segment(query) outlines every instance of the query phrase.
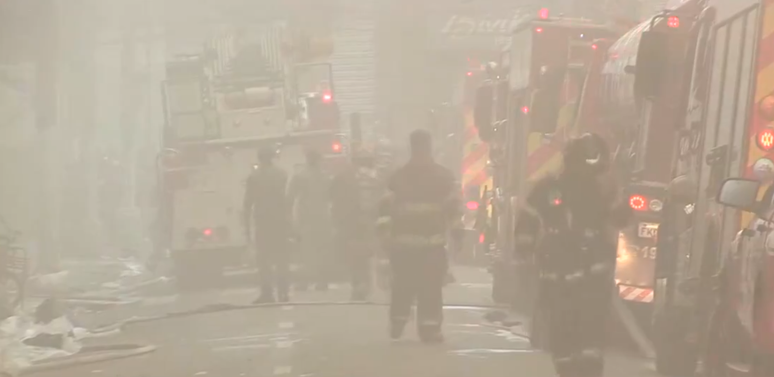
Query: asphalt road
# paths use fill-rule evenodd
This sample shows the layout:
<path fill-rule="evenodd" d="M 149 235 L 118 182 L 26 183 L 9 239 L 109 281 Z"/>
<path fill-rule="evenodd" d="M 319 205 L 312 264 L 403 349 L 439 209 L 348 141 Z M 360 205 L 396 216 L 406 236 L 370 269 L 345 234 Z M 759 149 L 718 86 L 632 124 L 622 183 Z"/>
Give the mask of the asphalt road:
<path fill-rule="evenodd" d="M 398 342 L 389 340 L 387 333 L 387 308 L 383 304 L 363 305 L 306 305 L 301 302 L 341 301 L 349 295 L 343 287 L 326 293 L 318 292 L 298 293 L 291 304 L 276 307 L 243 309 L 140 323 L 128 326 L 119 338 L 102 339 L 101 342 L 126 342 L 157 345 L 159 350 L 148 355 L 35 374 L 42 377 L 81 377 L 85 376 L 140 377 L 152 376 L 179 377 L 201 376 L 230 377 L 252 376 L 377 377 L 413 376 L 422 377 L 489 377 L 504 376 L 553 377 L 552 367 L 546 355 L 531 349 L 528 340 L 514 333 L 524 332 L 517 326 L 511 331 L 486 323 L 482 317 L 489 309 L 476 306 L 449 305 L 445 310 L 445 326 L 446 342 L 440 345 L 425 345 L 420 343 L 413 331 L 407 331 L 405 338 Z M 186 297 L 166 297 L 150 299 L 133 309 L 143 314 L 158 313 L 214 302 L 247 303 L 255 292 L 238 290 L 234 291 L 204 293 Z M 447 288 L 447 302 L 479 304 L 488 302 L 486 285 L 476 280 L 480 275 L 474 272 L 458 274 L 459 283 Z M 627 356 L 611 351 L 608 355 L 607 377 L 656 377 L 649 362 L 637 357 Z"/>

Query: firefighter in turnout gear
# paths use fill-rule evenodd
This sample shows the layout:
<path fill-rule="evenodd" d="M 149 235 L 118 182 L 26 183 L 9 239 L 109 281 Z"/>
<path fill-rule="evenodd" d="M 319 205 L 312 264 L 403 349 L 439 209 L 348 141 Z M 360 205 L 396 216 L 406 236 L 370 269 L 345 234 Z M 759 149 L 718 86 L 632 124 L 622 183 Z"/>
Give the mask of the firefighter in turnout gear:
<path fill-rule="evenodd" d="M 421 130 L 413 132 L 410 137 L 411 157 L 406 164 L 393 173 L 388 182 L 388 193 L 380 205 L 379 230 L 384 237 L 388 250 L 392 272 L 391 303 L 390 307 L 391 337 L 395 339 L 400 338 L 409 319 L 413 302 L 417 303 L 417 329 L 422 342 L 442 342 L 443 338 L 441 330 L 443 297 L 442 290 L 447 270 L 446 242 L 448 230 L 461 219 L 459 191 L 453 173 L 435 162 L 432 157 L 432 142 L 430 133 Z"/>
<path fill-rule="evenodd" d="M 334 178 L 331 188 L 332 202 L 332 210 L 336 232 L 337 241 L 341 246 L 349 263 L 352 288 L 352 299 L 356 301 L 362 301 L 367 299 L 371 292 L 372 286 L 372 261 L 378 246 L 374 226 L 377 216 L 377 207 L 384 190 L 384 182 L 377 174 L 374 164 L 374 156 L 364 151 L 357 151 L 354 157 L 352 167 L 346 170 Z"/>
<path fill-rule="evenodd" d="M 532 260 L 536 263 L 539 276 L 536 318 L 545 318 L 545 330 L 557 375 L 561 377 L 601 377 L 603 373 L 602 350 L 604 346 L 606 319 L 611 308 L 617 252 L 617 236 L 631 215 L 631 209 L 620 198 L 620 194 L 609 178 L 609 151 L 603 139 L 597 135 L 588 134 L 569 141 L 564 150 L 564 167 L 560 173 L 546 177 L 536 182 L 518 215 L 515 231 L 516 248 L 515 257 L 517 263 Z"/>
<path fill-rule="evenodd" d="M 296 282 L 296 289 L 305 290 L 309 284 L 314 284 L 317 290 L 328 290 L 329 269 L 327 268 L 330 257 L 331 234 L 330 223 L 330 178 L 322 169 L 321 164 L 323 156 L 319 152 L 310 150 L 306 156 L 306 166 L 292 177 L 288 190 L 288 202 L 292 210 L 295 228 L 300 238 L 300 251 L 303 270 L 302 274 Z"/>
<path fill-rule="evenodd" d="M 274 302 L 276 298 L 281 302 L 289 301 L 289 276 L 288 241 L 291 232 L 289 207 L 286 198 L 287 173 L 273 163 L 276 153 L 276 148 L 264 148 L 259 151 L 259 165 L 247 180 L 247 186 L 244 199 L 244 221 L 248 238 L 253 240 L 256 251 L 260 277 L 261 293 L 255 303 L 265 303 Z"/>

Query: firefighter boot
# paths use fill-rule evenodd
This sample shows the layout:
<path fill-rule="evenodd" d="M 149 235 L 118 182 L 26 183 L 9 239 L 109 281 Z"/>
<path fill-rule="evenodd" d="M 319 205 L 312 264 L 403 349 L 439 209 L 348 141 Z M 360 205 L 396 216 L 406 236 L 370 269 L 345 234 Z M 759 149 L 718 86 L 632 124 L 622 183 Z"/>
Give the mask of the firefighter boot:
<path fill-rule="evenodd" d="M 261 293 L 261 294 L 257 299 L 253 301 L 253 304 L 268 304 L 276 302 L 274 295 L 271 293 Z"/>
<path fill-rule="evenodd" d="M 290 301 L 289 295 L 286 291 L 285 293 L 281 293 L 278 295 L 278 299 L 277 301 L 281 303 L 286 303 Z"/>
<path fill-rule="evenodd" d="M 392 320 L 390 326 L 390 336 L 392 340 L 398 340 L 402 337 L 406 323 L 407 322 Z"/>
<path fill-rule="evenodd" d="M 419 335 L 420 339 L 423 343 L 432 344 L 444 343 L 444 337 L 439 327 L 433 326 L 423 326 L 419 328 Z"/>

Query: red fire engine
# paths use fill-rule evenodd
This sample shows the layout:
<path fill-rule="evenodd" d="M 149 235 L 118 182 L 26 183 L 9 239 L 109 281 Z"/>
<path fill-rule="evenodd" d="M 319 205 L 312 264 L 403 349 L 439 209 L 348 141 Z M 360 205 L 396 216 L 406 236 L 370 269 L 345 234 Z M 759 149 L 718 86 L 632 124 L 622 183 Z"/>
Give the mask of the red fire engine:
<path fill-rule="evenodd" d="M 657 199 L 667 204 L 652 208 L 653 196 L 634 191 L 632 207 L 644 207 L 654 214 L 654 222 L 665 222 L 659 230 L 659 250 L 653 249 L 654 265 L 647 279 L 652 285 L 652 337 L 659 372 L 666 375 L 685 375 L 694 372 L 697 359 L 704 359 L 703 366 L 709 376 L 774 376 L 771 363 L 774 358 L 774 267 L 768 241 L 770 230 L 773 162 L 774 116 L 770 103 L 774 102 L 774 39 L 774 1 L 689 0 L 630 31 L 612 46 L 601 74 L 604 84 L 602 103 L 608 114 L 609 130 L 618 123 L 633 136 L 616 138 L 620 147 L 629 147 L 629 165 L 643 181 L 652 181 L 665 188 Z M 650 238 L 640 232 L 643 220 L 638 219 L 636 239 Z M 629 298 L 622 287 L 621 298 Z M 723 181 L 736 175 L 744 178 Z"/>

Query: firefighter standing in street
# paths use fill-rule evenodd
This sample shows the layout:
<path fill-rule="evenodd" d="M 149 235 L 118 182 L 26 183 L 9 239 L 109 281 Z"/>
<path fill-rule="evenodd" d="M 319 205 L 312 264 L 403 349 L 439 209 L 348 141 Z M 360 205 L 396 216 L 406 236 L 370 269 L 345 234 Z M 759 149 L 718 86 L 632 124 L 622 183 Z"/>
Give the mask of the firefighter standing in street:
<path fill-rule="evenodd" d="M 561 377 L 601 377 L 603 373 L 602 350 L 604 346 L 606 319 L 610 310 L 613 294 L 618 232 L 626 223 L 631 214 L 629 206 L 622 201 L 616 187 L 609 181 L 609 152 L 604 140 L 596 135 L 587 134 L 569 142 L 564 151 L 564 169 L 557 175 L 549 176 L 538 181 L 529 194 L 517 220 L 515 232 L 517 261 L 535 260 L 539 274 L 537 318 L 545 317 L 547 326 L 542 330 L 548 332 L 548 342 L 557 374 Z"/>
<path fill-rule="evenodd" d="M 352 288 L 352 299 L 356 301 L 366 300 L 371 292 L 372 286 L 372 268 L 371 263 L 377 249 L 377 240 L 374 228 L 377 216 L 377 207 L 383 192 L 384 185 L 374 167 L 374 157 L 370 154 L 362 150 L 355 153 L 353 160 L 353 166 L 335 177 L 331 188 L 332 198 L 332 209 L 338 242 L 342 247 L 346 258 L 350 264 L 350 269 Z"/>
<path fill-rule="evenodd" d="M 417 302 L 418 333 L 422 341 L 431 343 L 444 341 L 441 330 L 443 301 L 442 290 L 447 270 L 446 239 L 449 228 L 461 218 L 458 189 L 452 172 L 436 163 L 432 156 L 432 138 L 428 132 L 420 130 L 412 133 L 410 137 L 411 156 L 409 161 L 391 176 L 388 183 L 388 193 L 380 207 L 379 227 L 388 244 L 393 277 L 391 293 L 390 315 L 392 339 L 400 338 L 409 319 L 413 302 Z"/>
<path fill-rule="evenodd" d="M 305 290 L 309 284 L 314 284 L 317 290 L 323 291 L 328 289 L 328 261 L 330 257 L 331 232 L 330 225 L 330 179 L 321 167 L 322 156 L 318 151 L 309 150 L 306 156 L 306 167 L 291 179 L 288 191 L 288 202 L 293 210 L 295 228 L 300 238 L 300 250 L 304 272 L 296 283 L 298 289 Z"/>
<path fill-rule="evenodd" d="M 254 229 L 254 244 L 256 249 L 260 277 L 261 293 L 255 303 L 266 303 L 273 302 L 277 299 L 281 302 L 289 302 L 289 289 L 288 278 L 289 270 L 288 241 L 290 234 L 289 208 L 286 197 L 287 173 L 273 164 L 276 156 L 276 147 L 272 148 L 262 148 L 259 152 L 259 166 L 248 179 L 244 200 L 244 220 L 248 239 L 253 239 L 250 235 Z"/>

